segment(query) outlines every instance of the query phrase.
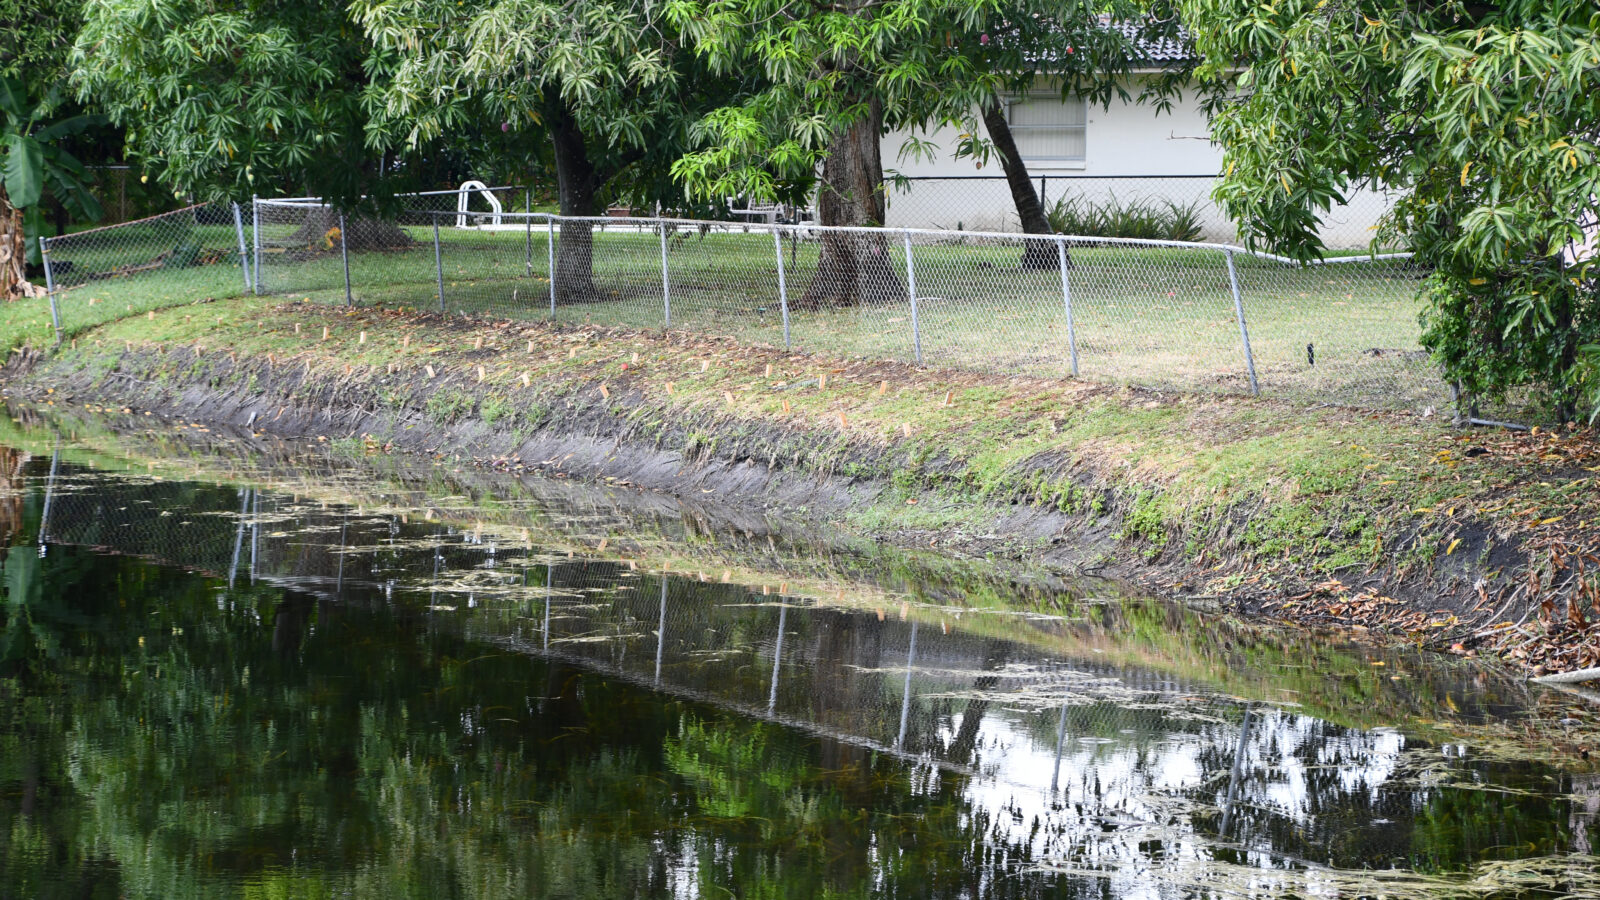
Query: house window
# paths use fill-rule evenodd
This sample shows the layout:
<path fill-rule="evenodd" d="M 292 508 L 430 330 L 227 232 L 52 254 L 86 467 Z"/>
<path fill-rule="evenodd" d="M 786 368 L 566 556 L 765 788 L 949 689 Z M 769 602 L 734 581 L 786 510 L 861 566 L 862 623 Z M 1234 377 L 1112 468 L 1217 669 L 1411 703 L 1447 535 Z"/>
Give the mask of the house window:
<path fill-rule="evenodd" d="M 1020 154 L 1025 160 L 1080 161 L 1085 160 L 1087 106 L 1083 97 L 1062 98 L 1058 95 L 1026 95 L 1012 99 L 1008 106 L 1008 123 Z"/>

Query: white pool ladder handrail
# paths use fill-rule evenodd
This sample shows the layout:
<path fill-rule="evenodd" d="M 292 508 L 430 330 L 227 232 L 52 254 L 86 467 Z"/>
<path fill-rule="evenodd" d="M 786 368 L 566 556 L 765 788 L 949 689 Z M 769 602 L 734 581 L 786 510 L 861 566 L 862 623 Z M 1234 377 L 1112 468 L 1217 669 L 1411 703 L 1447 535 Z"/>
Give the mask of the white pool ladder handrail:
<path fill-rule="evenodd" d="M 486 199 L 492 209 L 488 224 L 495 227 L 501 225 L 503 208 L 499 200 L 483 181 L 469 180 L 461 184 L 457 192 L 457 208 L 456 227 L 464 229 L 471 227 L 468 223 L 470 213 L 468 207 L 471 192 L 476 192 Z"/>

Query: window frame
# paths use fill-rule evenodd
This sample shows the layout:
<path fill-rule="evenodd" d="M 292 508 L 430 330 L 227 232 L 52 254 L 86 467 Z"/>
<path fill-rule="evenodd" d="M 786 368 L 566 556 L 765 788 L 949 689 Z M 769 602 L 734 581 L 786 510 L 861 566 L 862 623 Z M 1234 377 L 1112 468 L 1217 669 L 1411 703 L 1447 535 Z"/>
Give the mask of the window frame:
<path fill-rule="evenodd" d="M 1008 128 L 1014 133 L 1056 131 L 1068 136 L 1075 130 L 1082 135 L 1083 154 L 1079 156 L 1031 156 L 1022 153 L 1023 161 L 1068 166 L 1083 166 L 1087 160 L 1089 119 L 1087 98 L 1081 95 L 1062 97 L 1059 93 L 1047 91 L 1028 91 L 1008 96 L 1005 102 L 1005 111 Z M 1014 112 L 1017 106 L 1025 103 L 1055 100 L 1064 105 L 1076 101 L 1082 112 L 1082 125 L 1061 124 L 1053 125 L 1019 125 L 1014 122 Z"/>

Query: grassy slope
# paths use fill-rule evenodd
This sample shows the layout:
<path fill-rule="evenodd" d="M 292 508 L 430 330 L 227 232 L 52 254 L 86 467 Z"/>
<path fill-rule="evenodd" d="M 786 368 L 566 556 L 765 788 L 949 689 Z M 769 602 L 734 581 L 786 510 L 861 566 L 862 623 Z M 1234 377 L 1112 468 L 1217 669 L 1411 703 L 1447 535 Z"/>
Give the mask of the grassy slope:
<path fill-rule="evenodd" d="M 1578 549 L 1600 545 L 1600 507 L 1592 479 L 1600 460 L 1584 435 L 1461 434 L 1416 418 L 1256 401 L 1151 393 L 1062 382 L 926 371 L 891 363 L 839 362 L 675 334 L 666 337 L 593 328 L 477 324 L 250 299 L 166 311 L 108 326 L 55 363 L 97 379 L 115 369 L 158 385 L 198 384 L 255 391 L 270 385 L 266 355 L 295 373 L 286 404 L 328 398 L 335 389 L 385 408 L 422 410 L 443 432 L 469 419 L 524 437 L 541 428 L 593 431 L 608 421 L 613 432 L 695 457 L 713 454 L 861 478 L 888 488 L 828 523 L 862 533 L 1026 555 L 1042 549 L 981 540 L 1009 503 L 1047 506 L 1071 515 L 1077 527 L 1111 535 L 1113 562 L 1179 592 L 1272 599 L 1297 616 L 1388 626 L 1429 644 L 1472 643 L 1490 636 L 1475 631 L 1526 611 L 1559 633 L 1516 651 L 1557 669 L 1590 664 L 1595 655 L 1588 589 L 1571 577 Z M 1569 600 L 1583 622 L 1563 626 Z M 360 448 L 360 436 L 326 435 Z"/>

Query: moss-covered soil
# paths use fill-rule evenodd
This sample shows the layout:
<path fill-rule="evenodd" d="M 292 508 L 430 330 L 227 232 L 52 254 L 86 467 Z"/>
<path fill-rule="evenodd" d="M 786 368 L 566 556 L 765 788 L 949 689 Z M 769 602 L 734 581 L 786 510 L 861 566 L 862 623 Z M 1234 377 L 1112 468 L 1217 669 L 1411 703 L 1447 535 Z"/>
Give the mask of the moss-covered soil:
<path fill-rule="evenodd" d="M 1276 402 L 919 369 L 894 363 L 826 359 L 679 333 L 664 335 L 585 326 L 551 326 L 279 303 L 263 297 L 178 307 L 101 326 L 48 358 L 18 357 L 7 389 L 44 402 L 163 412 L 331 442 L 350 454 L 421 453 L 515 471 L 639 486 L 815 527 L 947 553 L 1020 559 L 1072 572 L 1109 574 L 1166 594 L 1222 602 L 1247 611 L 1386 631 L 1406 641 L 1463 654 L 1495 653 L 1540 673 L 1600 665 L 1600 455 L 1591 432 L 1462 432 L 1434 419 Z"/>

